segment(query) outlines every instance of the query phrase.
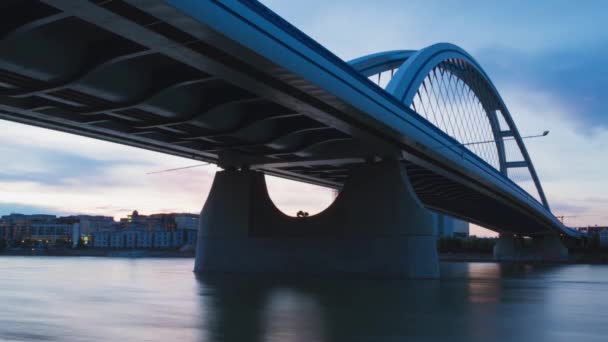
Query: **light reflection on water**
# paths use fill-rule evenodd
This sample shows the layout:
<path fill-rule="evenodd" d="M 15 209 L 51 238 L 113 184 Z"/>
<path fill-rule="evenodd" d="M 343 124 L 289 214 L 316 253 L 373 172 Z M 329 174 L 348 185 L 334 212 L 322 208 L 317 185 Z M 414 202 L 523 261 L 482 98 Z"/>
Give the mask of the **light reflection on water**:
<path fill-rule="evenodd" d="M 605 341 L 608 334 L 608 266 L 568 265 L 559 266 L 503 265 L 488 263 L 442 263 L 442 279 L 437 281 L 406 281 L 402 280 L 339 278 L 251 277 L 231 275 L 195 276 L 192 272 L 192 259 L 163 259 L 0 257 L 0 341 L 279 341 L 294 342 L 307 341 L 507 341 L 549 340 L 554 341 Z"/>

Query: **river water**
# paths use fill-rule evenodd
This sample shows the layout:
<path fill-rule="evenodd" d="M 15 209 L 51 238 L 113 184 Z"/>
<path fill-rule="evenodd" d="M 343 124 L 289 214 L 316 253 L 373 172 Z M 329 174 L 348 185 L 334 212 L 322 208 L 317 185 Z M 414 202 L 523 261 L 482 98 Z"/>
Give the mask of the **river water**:
<path fill-rule="evenodd" d="M 252 277 L 221 275 L 197 277 L 191 272 L 193 259 L 145 259 L 66 257 L 0 257 L 0 341 L 236 341 L 240 342 L 271 341 L 303 342 L 326 341 L 608 341 L 608 266 L 570 265 L 551 266 L 505 265 L 490 263 L 441 263 L 442 278 L 436 281 L 417 281 L 345 278 Z"/>

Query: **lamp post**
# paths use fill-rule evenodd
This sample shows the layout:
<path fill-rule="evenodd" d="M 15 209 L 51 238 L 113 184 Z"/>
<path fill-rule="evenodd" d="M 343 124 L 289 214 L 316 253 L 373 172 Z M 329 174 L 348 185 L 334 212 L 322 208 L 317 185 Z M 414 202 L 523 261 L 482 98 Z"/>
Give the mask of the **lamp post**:
<path fill-rule="evenodd" d="M 202 163 L 204 164 L 199 164 L 182 167 L 177 168 L 167 169 L 156 171 L 146 173 L 146 175 L 156 174 L 161 173 L 175 171 L 193 168 L 205 166 L 210 164 L 212 163 Z"/>
<path fill-rule="evenodd" d="M 549 130 L 546 130 L 542 132 L 544 133 L 539 134 L 524 136 L 520 138 L 522 139 L 526 139 L 543 137 L 547 136 L 550 132 Z M 495 138 L 494 140 L 490 140 L 474 142 L 464 143 L 460 144 L 461 146 L 465 146 L 481 144 L 490 143 L 496 142 Z M 511 139 L 504 139 L 507 140 L 514 140 L 514 138 L 509 138 Z"/>

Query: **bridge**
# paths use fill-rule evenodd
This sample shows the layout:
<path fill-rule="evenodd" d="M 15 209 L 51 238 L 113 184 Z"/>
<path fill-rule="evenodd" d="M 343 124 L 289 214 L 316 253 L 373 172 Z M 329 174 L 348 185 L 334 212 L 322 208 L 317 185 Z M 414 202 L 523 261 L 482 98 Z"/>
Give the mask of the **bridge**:
<path fill-rule="evenodd" d="M 0 118 L 218 164 L 224 171 L 218 172 L 202 212 L 195 271 L 254 271 L 353 272 L 398 274 L 410 277 L 438 277 L 438 265 L 435 244 L 436 212 L 472 222 L 501 233 L 495 252 L 498 258 L 516 259 L 520 252 L 515 236 L 532 237 L 535 258 L 560 259 L 568 254 L 560 239 L 580 237 L 579 233 L 563 225 L 552 213 L 527 149 L 505 103 L 484 70 L 465 50 L 444 42 L 418 50 L 398 50 L 377 53 L 345 62 L 258 2 L 245 0 L 202 1 L 196 0 L 4 0 L 0 5 Z M 269 199 L 263 176 L 267 174 L 338 189 L 341 193 L 325 212 L 306 218 L 287 217 Z"/>

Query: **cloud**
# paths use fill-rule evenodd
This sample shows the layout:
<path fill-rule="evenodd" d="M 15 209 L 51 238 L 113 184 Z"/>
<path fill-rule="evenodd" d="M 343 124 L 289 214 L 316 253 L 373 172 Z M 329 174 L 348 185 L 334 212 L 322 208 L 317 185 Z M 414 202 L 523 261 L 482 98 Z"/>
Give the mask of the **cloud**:
<path fill-rule="evenodd" d="M 68 214 L 84 213 L 108 215 L 119 217 L 135 209 L 150 212 L 169 208 L 181 211 L 199 212 L 213 175 L 213 169 L 196 169 L 146 176 L 147 172 L 198 163 L 194 161 L 131 147 L 25 125 L 0 120 L 0 152 L 4 161 L 0 170 L 0 198 L 7 203 L 26 204 L 36 208 L 47 208 L 58 213 Z"/>
<path fill-rule="evenodd" d="M 18 203 L 4 202 L 0 202 L 0 215 L 8 215 L 12 213 L 33 214 L 43 214 L 60 215 L 67 214 L 60 209 L 50 206 L 44 206 L 32 205 L 28 203 Z"/>
<path fill-rule="evenodd" d="M 566 224 L 576 226 L 608 222 L 608 215 L 603 215 L 607 203 L 608 181 L 605 171 L 608 166 L 608 160 L 605 153 L 608 148 L 608 128 L 596 127 L 593 134 L 582 134 L 575 124 L 577 119 L 570 113 L 568 108 L 561 105 L 555 94 L 518 87 L 511 85 L 501 91 L 519 129 L 522 134 L 541 132 L 549 129 L 551 133 L 547 137 L 527 140 L 526 145 L 554 214 L 574 216 L 568 219 Z"/>
<path fill-rule="evenodd" d="M 605 56 L 608 55 L 608 40 L 606 44 L 595 46 L 581 46 L 576 49 L 552 49 L 532 54 L 513 49 L 497 48 L 488 48 L 480 51 L 477 58 L 482 64 L 499 89 L 503 87 L 516 87 L 532 92 L 542 92 L 549 96 L 554 103 L 553 107 L 559 107 L 559 112 L 565 115 L 572 125 L 585 134 L 594 134 L 598 128 L 608 129 L 608 103 L 605 99 L 608 88 L 608 67 L 604 65 Z"/>
<path fill-rule="evenodd" d="M 9 160 L 0 171 L 0 182 L 21 181 L 57 186 L 65 186 L 77 180 L 85 182 L 90 179 L 109 172 L 116 167 L 125 166 L 141 166 L 150 167 L 151 163 L 142 161 L 102 160 L 94 159 L 81 154 L 34 146 L 26 146 L 6 143 L 0 147 L 0 153 L 4 156 L 5 160 Z"/>
<path fill-rule="evenodd" d="M 604 1 L 596 0 L 573 6 L 570 1 L 562 0 L 552 1 L 549 11 L 546 2 L 465 0 L 461 1 L 425 0 L 387 0 L 365 1 L 337 0 L 333 1 L 313 0 L 298 2 L 278 0 L 264 0 L 265 4 L 284 18 L 343 58 L 348 59 L 367 53 L 399 49 L 416 49 L 438 42 L 453 42 L 474 53 L 479 49 L 497 45 L 524 51 L 541 51 L 557 47 L 576 47 L 582 44 L 593 45 L 608 41 L 608 32 L 604 27 L 607 5 Z"/>
<path fill-rule="evenodd" d="M 137 209 L 142 213 L 169 212 L 200 212 L 211 186 L 214 174 L 219 169 L 214 165 L 207 165 L 196 168 L 147 175 L 148 172 L 200 164 L 200 162 L 102 141 L 4 121 L 0 121 L 0 152 L 6 161 L 0 169 L 0 197 L 9 204 L 4 207 L 7 213 L 12 211 L 37 212 L 36 207 L 45 212 L 61 214 L 94 214 L 122 217 Z M 279 208 L 291 215 L 301 209 L 314 213 L 319 211 L 331 203 L 331 194 L 329 190 L 305 184 L 269 177 L 268 183 L 272 199 Z M 33 139 L 25 139 L 29 135 Z"/>
<path fill-rule="evenodd" d="M 288 215 L 295 216 L 298 211 L 302 210 L 307 212 L 311 215 L 317 214 L 327 208 L 334 201 L 333 191 L 327 188 L 270 176 L 267 176 L 267 186 L 271 199 L 279 209 Z"/>

